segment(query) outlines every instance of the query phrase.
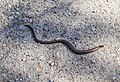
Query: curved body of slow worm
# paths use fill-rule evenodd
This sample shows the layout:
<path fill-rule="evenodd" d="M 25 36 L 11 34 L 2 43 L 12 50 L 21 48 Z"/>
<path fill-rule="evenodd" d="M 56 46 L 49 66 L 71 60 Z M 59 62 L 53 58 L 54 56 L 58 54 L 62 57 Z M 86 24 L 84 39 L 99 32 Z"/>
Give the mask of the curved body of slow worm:
<path fill-rule="evenodd" d="M 24 26 L 29 28 L 31 32 L 35 42 L 42 44 L 47 44 L 60 43 L 65 44 L 73 53 L 78 54 L 86 54 L 94 52 L 103 47 L 105 46 L 101 45 L 100 45 L 94 48 L 86 50 L 79 50 L 74 47 L 71 43 L 63 39 L 54 40 L 50 41 L 44 41 L 37 39 L 37 38 L 33 29 L 30 25 L 24 25 Z M 23 24 L 25 23 L 20 23 Z"/>

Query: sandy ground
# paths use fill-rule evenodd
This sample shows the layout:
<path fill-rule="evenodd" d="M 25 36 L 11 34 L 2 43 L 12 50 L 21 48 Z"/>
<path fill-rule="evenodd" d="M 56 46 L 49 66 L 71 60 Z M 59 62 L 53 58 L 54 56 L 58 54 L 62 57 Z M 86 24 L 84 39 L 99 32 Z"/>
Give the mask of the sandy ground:
<path fill-rule="evenodd" d="M 120 0 L 0 0 L 0 82 L 120 82 L 120 24 Z M 60 38 L 70 41 L 76 48 L 81 50 L 85 49 L 92 48 L 99 45 L 104 45 L 105 47 L 95 52 L 89 54 L 83 55 L 77 55 L 68 50 L 63 44 L 39 44 L 35 43 L 32 37 L 29 29 L 16 23 L 22 21 L 30 22 L 30 24 L 34 29 L 38 38 L 44 40 L 52 40 Z"/>

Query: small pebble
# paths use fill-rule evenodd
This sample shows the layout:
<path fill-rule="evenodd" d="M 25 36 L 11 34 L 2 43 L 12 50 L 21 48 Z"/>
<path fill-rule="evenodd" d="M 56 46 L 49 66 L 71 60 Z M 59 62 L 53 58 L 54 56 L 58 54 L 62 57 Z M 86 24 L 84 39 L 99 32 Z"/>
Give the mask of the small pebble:
<path fill-rule="evenodd" d="M 97 33 L 97 29 L 94 27 L 93 26 L 91 30 L 96 34 Z"/>

